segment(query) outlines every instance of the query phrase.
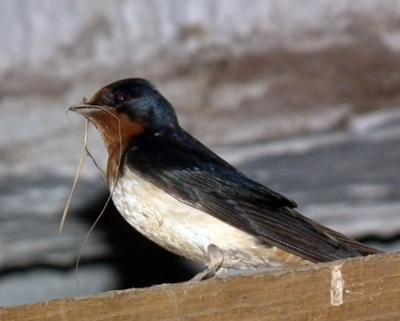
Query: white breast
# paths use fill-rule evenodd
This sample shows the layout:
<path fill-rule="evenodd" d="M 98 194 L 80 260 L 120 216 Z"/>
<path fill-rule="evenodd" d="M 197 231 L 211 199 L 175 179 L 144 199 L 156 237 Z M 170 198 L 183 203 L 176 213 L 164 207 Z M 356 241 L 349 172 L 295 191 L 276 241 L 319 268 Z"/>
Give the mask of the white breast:
<path fill-rule="evenodd" d="M 260 245 L 256 238 L 221 221 L 205 213 L 179 201 L 154 185 L 140 177 L 128 168 L 125 168 L 114 189 L 112 197 L 115 205 L 124 218 L 137 230 L 145 236 L 161 246 L 177 254 L 206 264 L 209 260 L 206 249 L 209 244 L 214 244 L 224 252 L 224 267 L 258 266 L 263 265 L 279 265 L 279 262 L 273 259 L 279 250 Z"/>

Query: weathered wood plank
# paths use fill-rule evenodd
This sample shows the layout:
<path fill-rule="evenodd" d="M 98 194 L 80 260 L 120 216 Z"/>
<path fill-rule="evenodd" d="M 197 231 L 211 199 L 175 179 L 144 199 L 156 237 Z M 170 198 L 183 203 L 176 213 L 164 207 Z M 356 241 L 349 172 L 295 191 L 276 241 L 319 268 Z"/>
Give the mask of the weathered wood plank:
<path fill-rule="evenodd" d="M 267 320 L 272 321 L 276 320 L 363 321 L 400 321 L 400 254 L 386 254 L 319 265 L 315 267 L 214 280 L 157 286 L 145 289 L 108 292 L 97 296 L 78 299 L 62 300 L 47 303 L 1 310 L 0 321 L 33 320 L 133 320 L 137 321 L 154 320 L 176 321 L 185 320 L 235 320 L 246 321 Z"/>

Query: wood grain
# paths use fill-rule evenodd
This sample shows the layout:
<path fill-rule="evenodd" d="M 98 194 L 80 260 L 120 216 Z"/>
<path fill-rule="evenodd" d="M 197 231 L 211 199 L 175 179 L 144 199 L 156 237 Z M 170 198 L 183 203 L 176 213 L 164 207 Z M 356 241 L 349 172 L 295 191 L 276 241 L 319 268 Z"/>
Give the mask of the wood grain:
<path fill-rule="evenodd" d="M 133 320 L 137 321 L 152 320 L 178 321 L 185 320 L 238 320 L 242 321 L 273 320 L 366 321 L 400 321 L 400 254 L 383 254 L 373 256 L 329 263 L 307 268 L 245 276 L 241 276 L 198 282 L 189 282 L 171 285 L 163 285 L 137 290 L 114 291 L 91 297 L 76 299 L 60 300 L 42 304 L 0 310 L 0 321 L 33 320 Z"/>

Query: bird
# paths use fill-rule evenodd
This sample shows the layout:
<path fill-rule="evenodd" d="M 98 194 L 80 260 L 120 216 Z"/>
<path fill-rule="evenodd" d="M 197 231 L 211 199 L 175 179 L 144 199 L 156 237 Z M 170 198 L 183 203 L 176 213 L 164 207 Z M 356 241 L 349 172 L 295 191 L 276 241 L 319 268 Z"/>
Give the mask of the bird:
<path fill-rule="evenodd" d="M 251 179 L 212 151 L 180 126 L 173 106 L 150 81 L 142 78 L 127 78 L 110 83 L 99 90 L 88 100 L 70 107 L 69 110 L 79 113 L 94 125 L 103 139 L 108 155 L 106 176 L 113 202 L 124 219 L 141 234 L 165 249 L 185 258 L 202 263 L 206 268 L 193 279 L 202 280 L 230 270 L 277 269 L 285 267 L 308 265 L 379 253 L 379 251 L 320 224 L 296 211 L 297 203 Z"/>

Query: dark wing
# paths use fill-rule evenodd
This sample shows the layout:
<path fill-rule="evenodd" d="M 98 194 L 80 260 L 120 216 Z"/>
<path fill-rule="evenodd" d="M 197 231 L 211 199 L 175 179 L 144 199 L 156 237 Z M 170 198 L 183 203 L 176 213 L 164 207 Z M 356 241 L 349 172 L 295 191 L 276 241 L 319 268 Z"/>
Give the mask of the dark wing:
<path fill-rule="evenodd" d="M 183 130 L 165 132 L 139 139 L 135 144 L 126 154 L 126 160 L 129 167 L 137 173 L 174 197 L 227 223 L 255 236 L 263 243 L 276 246 L 310 261 L 317 262 L 330 261 L 342 258 L 370 254 L 376 251 L 312 221 L 294 210 L 296 206 L 294 202 L 256 182 L 252 181 L 203 145 Z"/>

